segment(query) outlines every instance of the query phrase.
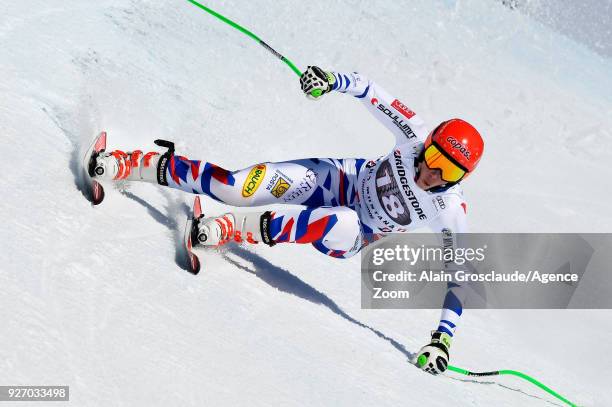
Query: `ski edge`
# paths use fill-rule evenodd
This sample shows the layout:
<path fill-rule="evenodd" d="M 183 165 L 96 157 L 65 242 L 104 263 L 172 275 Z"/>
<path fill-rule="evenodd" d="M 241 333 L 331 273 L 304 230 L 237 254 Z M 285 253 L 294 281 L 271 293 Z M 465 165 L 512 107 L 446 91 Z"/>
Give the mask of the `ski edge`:
<path fill-rule="evenodd" d="M 200 197 L 196 196 L 194 200 L 193 208 L 192 212 L 192 216 L 188 218 L 186 223 L 184 235 L 185 246 L 188 256 L 189 263 L 188 266 L 188 271 L 196 276 L 200 272 L 201 266 L 200 260 L 197 255 L 193 253 L 192 248 L 193 246 L 191 241 L 193 221 L 198 218 L 202 215 L 202 211 L 201 206 Z"/>
<path fill-rule="evenodd" d="M 107 134 L 106 131 L 101 131 L 96 137 L 87 151 L 82 162 L 85 181 L 88 182 L 89 201 L 95 206 L 100 204 L 104 199 L 105 195 L 104 186 L 90 177 L 88 168 L 93 154 L 98 153 L 106 149 Z"/>

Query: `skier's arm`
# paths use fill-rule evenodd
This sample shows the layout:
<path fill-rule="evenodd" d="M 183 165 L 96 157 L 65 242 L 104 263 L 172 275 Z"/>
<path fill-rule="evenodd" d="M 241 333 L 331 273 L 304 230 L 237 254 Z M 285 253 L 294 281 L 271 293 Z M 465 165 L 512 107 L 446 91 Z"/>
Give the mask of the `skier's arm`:
<path fill-rule="evenodd" d="M 355 72 L 347 73 L 328 71 L 326 72 L 317 67 L 309 66 L 301 78 L 302 91 L 312 99 L 320 99 L 309 96 L 314 89 L 318 89 L 321 95 L 333 91 L 349 94 L 362 101 L 365 107 L 388 129 L 395 135 L 397 146 L 404 145 L 414 146 L 423 142 L 427 136 L 427 130 L 422 119 L 405 105 L 374 82 L 370 80 L 364 75 Z"/>
<path fill-rule="evenodd" d="M 357 73 L 352 73 L 330 72 L 336 80 L 332 86 L 332 90 L 337 92 L 349 94 L 360 100 L 369 112 L 380 122 L 395 135 L 397 145 L 407 144 L 414 145 L 424 142 L 427 135 L 427 131 L 423 121 L 418 115 L 376 83 L 368 78 L 364 75 Z"/>
<path fill-rule="evenodd" d="M 430 226 L 433 232 L 441 234 L 443 247 L 451 247 L 453 250 L 462 245 L 458 240 L 458 234 L 468 233 L 467 218 L 467 207 L 460 195 L 450 194 L 442 198 L 445 205 L 440 214 Z M 465 298 L 465 291 L 463 287 L 455 283 L 450 283 L 448 287 L 444 301 L 441 317 L 437 330 L 447 333 L 452 337 L 453 336 L 463 310 L 463 305 Z M 449 271 L 456 266 L 453 262 L 444 264 Z"/>
<path fill-rule="evenodd" d="M 422 348 L 417 355 L 416 365 L 425 371 L 434 374 L 439 374 L 446 370 L 449 358 L 449 352 L 454 334 L 461 317 L 466 296 L 464 287 L 456 283 L 448 283 L 440 319 L 437 328 L 432 334 L 431 342 Z M 439 198 L 444 200 L 443 205 L 439 206 L 441 213 L 430 226 L 433 231 L 441 234 L 443 248 L 451 247 L 455 249 L 462 244 L 457 242 L 458 233 L 464 233 L 468 231 L 466 219 L 466 205 L 460 195 L 451 194 Z M 454 263 L 445 263 L 444 268 L 451 273 Z"/>

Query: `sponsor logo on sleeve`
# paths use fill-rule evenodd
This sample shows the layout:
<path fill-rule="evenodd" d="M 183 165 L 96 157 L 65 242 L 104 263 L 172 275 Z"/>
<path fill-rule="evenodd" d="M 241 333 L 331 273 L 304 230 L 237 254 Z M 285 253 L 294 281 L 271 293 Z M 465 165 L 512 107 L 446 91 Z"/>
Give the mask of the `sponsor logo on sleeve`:
<path fill-rule="evenodd" d="M 395 99 L 391 104 L 391 106 L 401 113 L 403 115 L 408 119 L 410 119 L 415 116 L 415 113 L 411 110 L 405 105 L 397 99 Z"/>
<path fill-rule="evenodd" d="M 249 197 L 253 195 L 257 190 L 261 184 L 265 176 L 266 170 L 266 164 L 260 164 L 253 167 L 249 173 L 247 177 L 243 186 L 242 193 L 242 197 Z"/>
<path fill-rule="evenodd" d="M 413 131 L 409 124 L 410 123 L 405 122 L 403 118 L 381 102 L 380 104 L 377 98 L 372 98 L 371 101 L 372 105 L 373 105 L 390 119 L 399 130 L 405 135 L 407 139 L 411 139 L 416 138 L 416 134 Z M 407 118 L 413 117 L 414 113 L 408 109 L 396 99 L 392 104 L 394 108 L 395 111 L 399 111 L 401 114 Z M 401 110 L 397 107 L 393 105 L 396 101 L 399 105 L 404 106 L 405 110 Z M 408 112 L 412 113 L 411 117 Z"/>

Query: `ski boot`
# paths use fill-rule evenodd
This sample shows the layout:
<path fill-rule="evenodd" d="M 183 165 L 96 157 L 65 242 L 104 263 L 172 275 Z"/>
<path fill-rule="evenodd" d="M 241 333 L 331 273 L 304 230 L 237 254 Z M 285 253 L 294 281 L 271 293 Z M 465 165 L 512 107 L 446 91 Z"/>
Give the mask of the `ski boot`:
<path fill-rule="evenodd" d="M 117 181 L 121 180 L 132 181 L 136 180 L 157 183 L 157 164 L 161 155 L 156 152 L 150 152 L 146 154 L 139 150 L 126 153 L 119 150 L 115 150 L 111 152 L 101 152 L 91 160 L 88 170 L 91 177 L 96 180 L 101 181 Z"/>
<path fill-rule="evenodd" d="M 219 247 L 231 241 L 239 243 L 246 242 L 252 244 L 263 242 L 271 246 L 275 243 L 269 238 L 268 228 L 269 229 L 270 212 L 255 212 L 251 213 L 228 213 L 215 217 L 204 217 L 203 215 L 194 220 L 194 224 L 192 228 L 192 240 L 194 248 L 198 246 L 207 247 Z"/>

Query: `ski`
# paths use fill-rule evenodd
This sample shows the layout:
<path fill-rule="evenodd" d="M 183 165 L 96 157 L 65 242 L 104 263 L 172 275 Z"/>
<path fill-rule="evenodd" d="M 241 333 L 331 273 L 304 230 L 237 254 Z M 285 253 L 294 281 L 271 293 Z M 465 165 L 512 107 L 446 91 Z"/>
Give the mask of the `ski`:
<path fill-rule="evenodd" d="M 83 162 L 84 179 L 86 183 L 86 194 L 93 205 L 97 205 L 101 203 L 105 196 L 103 185 L 92 179 L 94 172 L 97 155 L 106 149 L 106 141 L 107 135 L 105 131 L 103 131 L 94 138 L 84 157 Z"/>
<path fill-rule="evenodd" d="M 185 248 L 188 255 L 189 265 L 188 263 L 189 271 L 196 276 L 200 270 L 200 259 L 193 253 L 192 248 L 193 248 L 192 241 L 194 234 L 194 230 L 197 230 L 197 225 L 200 219 L 203 215 L 199 196 L 196 196 L 193 205 L 192 216 L 187 219 L 184 235 Z"/>

